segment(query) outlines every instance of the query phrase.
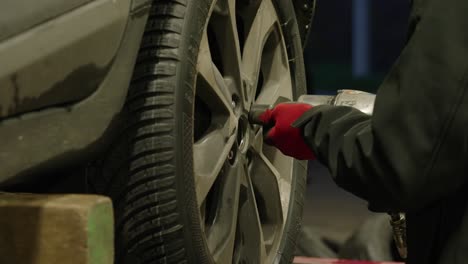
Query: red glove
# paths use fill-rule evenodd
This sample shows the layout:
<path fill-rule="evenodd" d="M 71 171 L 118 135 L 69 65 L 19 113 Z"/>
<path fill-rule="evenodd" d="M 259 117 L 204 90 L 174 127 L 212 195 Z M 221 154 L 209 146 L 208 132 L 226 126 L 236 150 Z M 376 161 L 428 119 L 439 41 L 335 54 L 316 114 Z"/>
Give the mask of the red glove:
<path fill-rule="evenodd" d="M 274 126 L 267 133 L 265 140 L 267 144 L 277 147 L 283 154 L 302 160 L 312 160 L 316 158 L 312 151 L 303 138 L 301 129 L 291 126 L 295 121 L 307 111 L 313 107 L 309 104 L 297 103 L 283 103 L 278 105 L 271 110 L 270 109 L 264 112 L 260 117 L 264 124 Z"/>

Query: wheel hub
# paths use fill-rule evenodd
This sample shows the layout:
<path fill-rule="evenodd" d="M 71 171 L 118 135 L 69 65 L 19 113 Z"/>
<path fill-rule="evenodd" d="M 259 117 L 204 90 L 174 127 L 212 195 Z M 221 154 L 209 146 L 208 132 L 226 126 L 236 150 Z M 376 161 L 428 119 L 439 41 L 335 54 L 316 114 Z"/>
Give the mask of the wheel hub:
<path fill-rule="evenodd" d="M 248 116 L 243 114 L 239 119 L 238 123 L 237 134 L 236 143 L 238 148 L 241 153 L 245 154 L 250 143 L 251 126 L 250 125 L 248 121 L 247 117 Z"/>

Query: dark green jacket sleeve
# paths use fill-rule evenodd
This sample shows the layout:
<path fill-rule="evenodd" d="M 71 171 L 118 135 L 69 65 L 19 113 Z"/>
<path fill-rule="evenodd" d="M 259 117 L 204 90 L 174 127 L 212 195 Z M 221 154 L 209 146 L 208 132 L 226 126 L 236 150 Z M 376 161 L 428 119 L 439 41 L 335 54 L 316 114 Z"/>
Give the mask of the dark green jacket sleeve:
<path fill-rule="evenodd" d="M 318 106 L 307 112 L 297 124 L 302 127 L 305 138 L 322 163 L 328 166 L 337 184 L 347 190 L 367 200 L 371 208 L 378 211 L 387 210 L 400 210 L 409 211 L 422 208 L 460 188 L 466 181 L 468 174 L 467 166 L 468 162 L 467 150 L 468 120 L 467 80 L 468 60 L 468 0 L 429 0 L 416 11 L 418 22 L 402 53 L 389 74 L 379 88 L 372 118 L 350 107 L 332 106 Z"/>

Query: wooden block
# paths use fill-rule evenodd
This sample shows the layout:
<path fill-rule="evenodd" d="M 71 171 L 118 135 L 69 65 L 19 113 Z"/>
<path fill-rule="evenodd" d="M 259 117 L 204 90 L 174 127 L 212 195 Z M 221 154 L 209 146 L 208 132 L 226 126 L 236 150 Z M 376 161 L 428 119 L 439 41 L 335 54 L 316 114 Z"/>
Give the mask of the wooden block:
<path fill-rule="evenodd" d="M 114 250 L 113 238 L 114 234 L 113 212 L 111 200 L 107 197 L 94 195 L 48 195 L 0 193 L 0 263 L 25 264 L 113 264 Z"/>

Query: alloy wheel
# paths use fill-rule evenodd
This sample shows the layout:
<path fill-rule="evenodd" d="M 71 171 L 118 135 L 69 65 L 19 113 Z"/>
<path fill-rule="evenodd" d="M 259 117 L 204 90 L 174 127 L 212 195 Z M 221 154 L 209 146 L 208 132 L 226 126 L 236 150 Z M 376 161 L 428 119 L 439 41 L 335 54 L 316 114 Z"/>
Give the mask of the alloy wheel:
<path fill-rule="evenodd" d="M 289 207 L 293 169 L 293 160 L 273 148 L 263 144 L 263 128 L 248 123 L 247 116 L 252 104 L 273 104 L 279 97 L 293 99 L 293 85 L 288 57 L 281 27 L 275 7 L 271 0 L 256 1 L 240 0 L 219 0 L 212 5 L 207 25 L 203 33 L 198 55 L 195 110 L 194 119 L 194 169 L 197 198 L 202 226 L 209 248 L 216 263 L 272 263 L 276 255 L 284 229 Z"/>

